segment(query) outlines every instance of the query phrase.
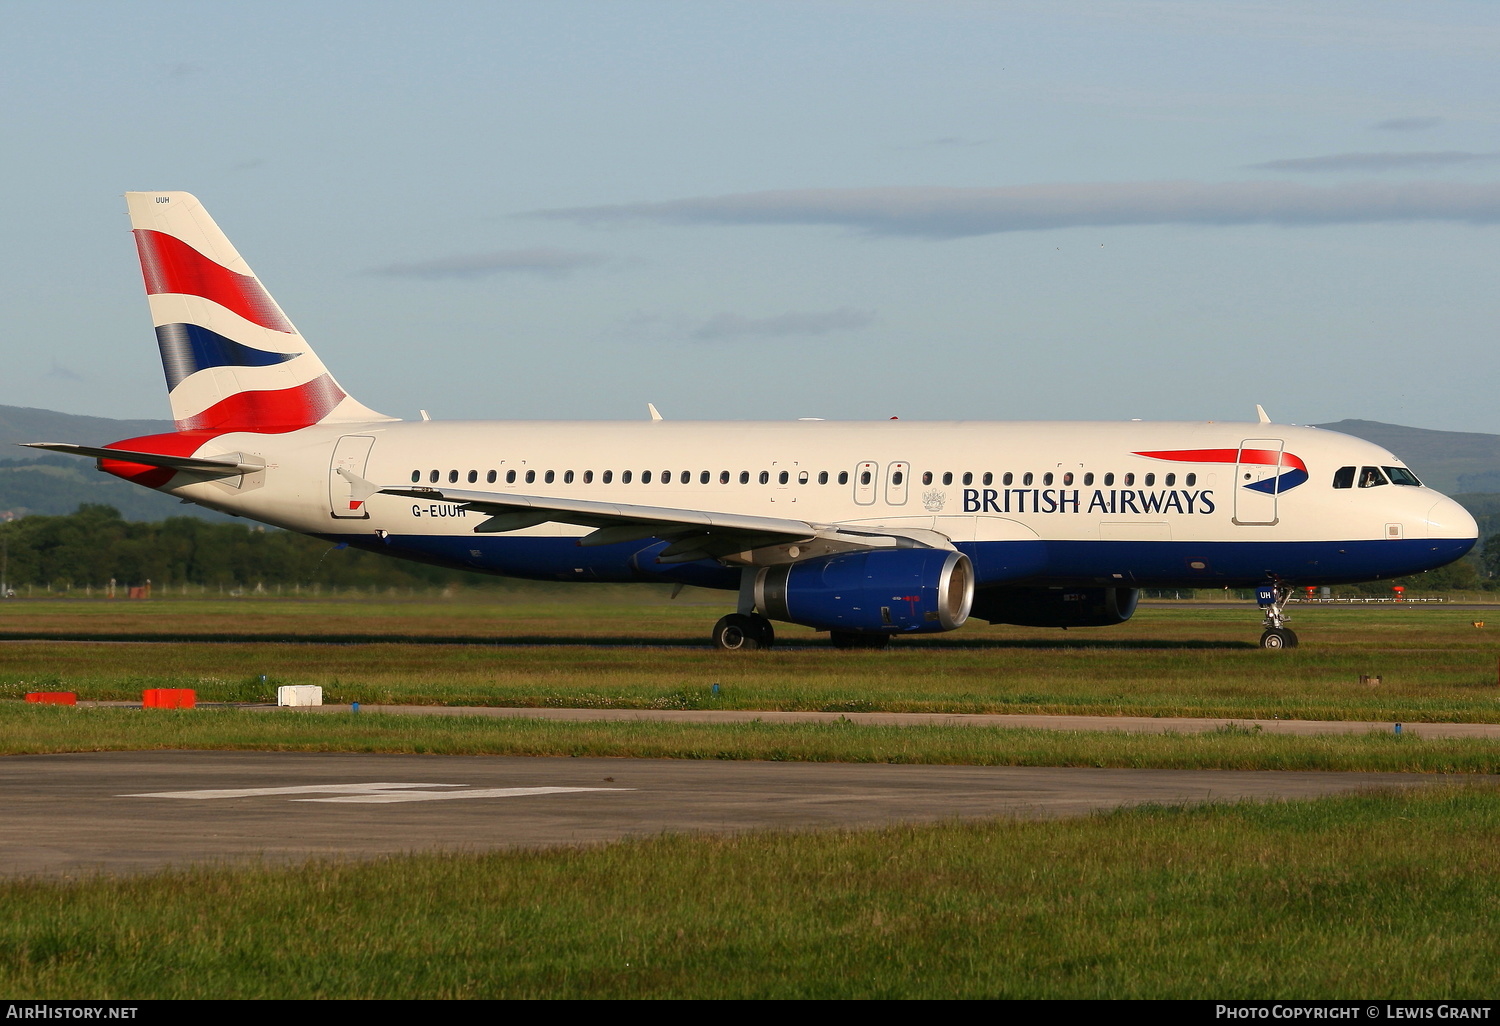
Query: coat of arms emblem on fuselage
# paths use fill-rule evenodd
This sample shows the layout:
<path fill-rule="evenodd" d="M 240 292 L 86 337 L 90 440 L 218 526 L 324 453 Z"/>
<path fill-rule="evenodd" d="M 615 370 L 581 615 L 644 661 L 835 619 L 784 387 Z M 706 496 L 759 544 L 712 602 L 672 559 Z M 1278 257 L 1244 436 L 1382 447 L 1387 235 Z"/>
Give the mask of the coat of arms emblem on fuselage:
<path fill-rule="evenodd" d="M 922 498 L 922 502 L 925 509 L 929 512 L 936 513 L 941 511 L 945 505 L 946 497 L 945 492 L 936 489 L 932 489 L 923 493 Z"/>

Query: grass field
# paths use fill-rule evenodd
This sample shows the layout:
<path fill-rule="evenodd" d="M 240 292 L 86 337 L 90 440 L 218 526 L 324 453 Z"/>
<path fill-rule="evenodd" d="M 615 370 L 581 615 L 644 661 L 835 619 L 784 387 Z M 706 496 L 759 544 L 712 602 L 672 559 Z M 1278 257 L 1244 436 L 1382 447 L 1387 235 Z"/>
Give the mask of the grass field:
<path fill-rule="evenodd" d="M 0 883 L 0 990 L 10 998 L 898 997 L 1249 998 L 1492 998 L 1500 979 L 1500 943 L 1492 926 L 1500 907 L 1500 793 L 1491 787 L 1278 804 L 1138 809 L 1077 820 L 970 824 L 825 834 L 762 834 L 720 839 L 670 837 L 584 849 L 480 855 L 435 855 L 309 866 L 300 872 L 205 868 L 138 879 Z"/>
<path fill-rule="evenodd" d="M 555 590 L 524 598 L 408 602 L 281 600 L 110 602 L 100 600 L 4 603 L 0 613 L 0 696 L 18 697 L 29 690 L 75 690 L 84 698 L 129 700 L 148 687 L 192 687 L 203 701 L 267 701 L 278 684 L 321 684 L 329 702 L 655 708 L 716 708 L 845 711 L 1034 712 L 1167 716 L 1500 722 L 1500 618 L 1482 630 L 1471 626 L 1487 614 L 1435 605 L 1297 608 L 1294 622 L 1305 644 L 1285 653 L 1258 649 L 1258 613 L 1250 606 L 1196 607 L 1148 606 L 1124 626 L 1065 631 L 975 625 L 942 637 L 901 639 L 887 652 L 835 652 L 810 631 L 779 625 L 781 644 L 771 652 L 724 654 L 706 647 L 706 631 L 718 607 L 665 603 L 649 588 L 638 601 L 625 589 L 580 590 L 577 602 L 558 601 Z M 1359 683 L 1364 674 L 1383 678 L 1378 688 Z"/>
<path fill-rule="evenodd" d="M 1424 739 L 1409 732 L 1311 736 L 1268 734 L 1235 725 L 1202 734 L 1132 734 L 1103 731 L 1059 731 L 987 727 L 871 726 L 847 722 L 706 724 L 702 723 L 605 722 L 587 723 L 481 717 L 416 717 L 375 713 L 307 715 L 226 709 L 171 711 L 110 708 L 79 709 L 0 702 L 0 755 L 163 749 L 411 753 L 416 754 L 710 759 L 869 763 L 1251 770 L 1374 771 L 1480 774 L 1500 774 L 1500 745 L 1484 739 Z"/>

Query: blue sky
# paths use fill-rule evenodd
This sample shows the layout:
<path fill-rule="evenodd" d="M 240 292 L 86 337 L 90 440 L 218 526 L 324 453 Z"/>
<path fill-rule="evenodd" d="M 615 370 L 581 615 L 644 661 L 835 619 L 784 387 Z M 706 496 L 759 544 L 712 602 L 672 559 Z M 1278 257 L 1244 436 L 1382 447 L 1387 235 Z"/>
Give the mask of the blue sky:
<path fill-rule="evenodd" d="M 1443 429 L 1500 432 L 1494 385 L 1500 368 L 1500 8 L 1492 3 L 865 2 L 85 3 L 44 3 L 0 2 L 0 140 L 13 207 L 3 254 L 6 336 L 0 403 L 121 417 L 165 416 L 164 388 L 120 193 L 132 189 L 184 189 L 198 195 L 346 388 L 369 406 L 401 417 L 639 418 L 651 400 L 670 418 L 1248 419 L 1259 402 L 1278 420 L 1307 424 L 1355 417 Z"/>

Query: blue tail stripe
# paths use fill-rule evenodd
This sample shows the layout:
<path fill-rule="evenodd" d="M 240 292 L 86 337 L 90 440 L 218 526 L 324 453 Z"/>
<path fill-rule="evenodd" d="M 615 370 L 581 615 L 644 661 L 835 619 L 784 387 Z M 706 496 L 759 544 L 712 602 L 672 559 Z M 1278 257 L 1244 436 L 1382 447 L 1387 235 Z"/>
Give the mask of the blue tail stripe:
<path fill-rule="evenodd" d="M 183 323 L 156 326 L 156 333 L 169 392 L 188 376 L 205 368 L 228 366 L 261 367 L 284 363 L 302 354 L 269 352 L 247 346 L 198 325 Z"/>

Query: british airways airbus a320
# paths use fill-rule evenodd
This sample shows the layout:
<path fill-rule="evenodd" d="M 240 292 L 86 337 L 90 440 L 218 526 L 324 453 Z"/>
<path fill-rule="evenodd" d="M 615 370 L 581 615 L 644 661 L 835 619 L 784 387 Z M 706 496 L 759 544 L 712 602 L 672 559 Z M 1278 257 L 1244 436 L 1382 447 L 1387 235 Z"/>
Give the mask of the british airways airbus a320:
<path fill-rule="evenodd" d="M 1477 523 L 1459 504 L 1425 486 L 1391 453 L 1363 440 L 1316 429 L 1260 423 L 876 422 L 403 422 L 367 409 L 341 388 L 196 199 L 178 191 L 126 194 L 176 425 L 174 433 L 128 439 L 100 448 L 46 442 L 36 447 L 94 457 L 105 472 L 201 505 L 392 556 L 484 573 L 548 580 L 677 582 L 736 593 L 712 637 L 724 649 L 767 648 L 775 619 L 829 632 L 835 646 L 880 647 L 894 635 L 951 631 L 973 616 L 993 623 L 1060 627 L 1114 625 L 1132 616 L 1141 587 L 1257 587 L 1266 613 L 1261 645 L 1281 649 L 1298 643 L 1283 621 L 1292 588 L 1411 575 L 1459 559 L 1476 543 Z"/>

